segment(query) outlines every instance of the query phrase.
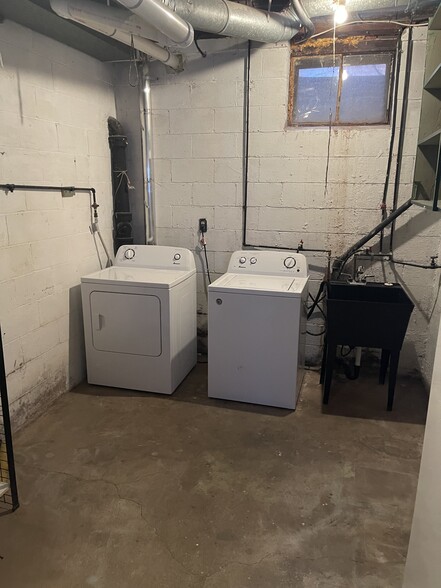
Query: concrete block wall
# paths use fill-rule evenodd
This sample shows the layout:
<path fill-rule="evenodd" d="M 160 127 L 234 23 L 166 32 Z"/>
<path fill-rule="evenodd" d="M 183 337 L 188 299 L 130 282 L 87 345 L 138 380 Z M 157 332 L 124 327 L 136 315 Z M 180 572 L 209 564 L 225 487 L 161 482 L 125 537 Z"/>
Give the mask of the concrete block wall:
<path fill-rule="evenodd" d="M 247 242 L 252 245 L 295 247 L 303 239 L 305 247 L 330 249 L 336 257 L 379 222 L 390 137 L 390 126 L 339 128 L 286 128 L 290 61 L 288 45 L 253 45 L 250 72 L 250 126 Z M 209 261 L 214 278 L 225 272 L 230 254 L 242 246 L 244 75 L 246 43 L 232 40 L 205 40 L 200 42 L 207 55 L 204 60 L 196 51 L 187 54 L 184 73 L 171 73 L 158 63 L 152 66 L 156 199 L 159 244 L 185 245 L 195 252 L 198 263 L 198 302 L 200 334 L 205 335 L 207 316 L 206 280 L 197 233 L 198 217 L 206 217 L 209 225 L 208 240 Z M 432 366 L 426 355 L 428 325 L 432 306 L 437 295 L 437 275 L 409 268 L 365 263 L 368 271 L 402 282 L 417 304 L 411 323 L 401 365 L 403 370 L 420 369 L 429 380 Z M 426 29 L 416 29 L 399 199 L 400 203 L 410 197 L 416 149 L 425 49 Z M 419 209 L 410 211 L 396 224 L 396 256 L 421 262 L 438 251 L 440 228 L 437 216 L 422 213 Z M 309 258 L 312 276 L 311 289 L 315 293 L 326 266 L 326 257 L 312 254 Z M 319 359 L 321 338 L 309 336 L 307 358 L 314 364 Z M 320 333 L 323 325 L 318 313 L 308 327 L 311 332 Z M 387 203 L 391 206 L 395 169 L 395 162 Z M 398 108 L 401 113 L 403 84 L 401 77 Z M 403 77 L 407 46 L 405 40 L 402 59 Z"/>
<path fill-rule="evenodd" d="M 88 193 L 78 193 L 72 198 L 62 198 L 59 192 L 17 192 L 11 193 L 0 192 L 0 315 L 12 414 L 15 428 L 43 410 L 56 396 L 78 384 L 85 376 L 85 368 L 80 291 L 80 276 L 99 269 L 96 247 L 90 232 L 90 202 Z M 9 21 L 0 24 L 0 49 L 3 65 L 0 70 L 0 183 L 91 186 L 96 187 L 102 232 L 109 248 L 111 244 L 111 210 L 112 202 L 110 161 L 107 134 L 107 117 L 115 114 L 115 99 L 109 71 L 105 65 L 79 52 Z"/>

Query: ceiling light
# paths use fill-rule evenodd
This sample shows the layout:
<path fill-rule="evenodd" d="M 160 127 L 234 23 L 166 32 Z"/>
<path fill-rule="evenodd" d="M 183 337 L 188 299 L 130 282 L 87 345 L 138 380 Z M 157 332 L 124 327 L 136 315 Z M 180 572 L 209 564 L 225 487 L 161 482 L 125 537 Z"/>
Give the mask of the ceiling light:
<path fill-rule="evenodd" d="M 346 7 L 346 0 L 336 0 L 333 2 L 334 16 L 334 23 L 337 25 L 342 24 L 346 21 L 348 17 L 348 13 Z"/>

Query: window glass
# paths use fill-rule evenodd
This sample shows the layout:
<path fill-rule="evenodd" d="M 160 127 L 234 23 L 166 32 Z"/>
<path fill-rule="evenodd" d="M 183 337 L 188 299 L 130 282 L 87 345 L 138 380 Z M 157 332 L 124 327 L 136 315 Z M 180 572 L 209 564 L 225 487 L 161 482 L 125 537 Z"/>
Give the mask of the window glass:
<path fill-rule="evenodd" d="M 339 116 L 340 123 L 353 123 L 371 124 L 387 122 L 387 113 L 391 60 L 391 55 L 353 55 L 344 57 L 343 61 L 342 82 Z"/>
<path fill-rule="evenodd" d="M 297 57 L 292 60 L 293 90 L 291 98 L 291 125 L 327 125 L 331 119 L 332 124 L 384 124 L 388 122 L 389 110 L 389 96 L 393 58 L 391 53 L 371 53 L 362 55 L 328 55 L 317 57 Z"/>
<path fill-rule="evenodd" d="M 332 56 L 317 58 L 301 58 L 296 69 L 295 92 L 295 98 L 293 122 L 298 124 L 329 123 L 330 118 L 335 122 L 339 72 L 341 64 L 340 56 L 334 61 Z"/>

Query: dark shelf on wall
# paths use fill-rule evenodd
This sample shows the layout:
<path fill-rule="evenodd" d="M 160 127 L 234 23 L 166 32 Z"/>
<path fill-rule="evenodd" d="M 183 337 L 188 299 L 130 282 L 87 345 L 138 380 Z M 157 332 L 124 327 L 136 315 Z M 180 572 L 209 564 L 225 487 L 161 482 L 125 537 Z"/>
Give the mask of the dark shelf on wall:
<path fill-rule="evenodd" d="M 441 30 L 441 10 L 438 8 L 437 12 L 436 12 L 431 21 L 429 25 L 429 30 Z"/>
<path fill-rule="evenodd" d="M 441 91 L 441 62 L 432 74 L 428 79 L 425 84 L 424 89 L 432 93 L 437 93 Z"/>
<path fill-rule="evenodd" d="M 435 148 L 435 149 L 439 147 L 441 134 L 441 129 L 440 129 L 423 138 L 423 139 L 418 142 L 418 147 L 423 148 L 421 149 L 430 148 Z"/>
<path fill-rule="evenodd" d="M 416 157 L 412 203 L 433 211 L 439 211 L 438 203 L 440 199 L 441 177 L 441 43 L 441 5 L 429 23 L 425 65 L 426 74 L 422 97 L 420 123 L 420 137 Z"/>

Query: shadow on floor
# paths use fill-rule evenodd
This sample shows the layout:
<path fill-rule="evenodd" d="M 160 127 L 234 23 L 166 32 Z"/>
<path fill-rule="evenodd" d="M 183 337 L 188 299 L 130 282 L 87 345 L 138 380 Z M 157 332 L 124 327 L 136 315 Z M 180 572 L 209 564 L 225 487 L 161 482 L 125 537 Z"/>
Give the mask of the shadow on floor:
<path fill-rule="evenodd" d="M 428 395 L 420 379 L 412 376 L 400 376 L 397 380 L 393 410 L 388 412 L 386 408 L 387 398 L 387 383 L 381 386 L 378 382 L 378 372 L 372 369 L 363 372 L 357 380 L 352 381 L 337 373 L 333 379 L 328 406 L 322 405 L 322 413 L 328 415 L 375 420 L 419 424 L 425 424 L 428 404 Z"/>
<path fill-rule="evenodd" d="M 278 417 L 285 417 L 295 412 L 290 410 L 238 402 L 218 400 L 208 397 L 207 386 L 207 366 L 206 362 L 201 362 L 192 370 L 172 395 L 160 395 L 152 393 L 90 385 L 85 383 L 76 388 L 74 393 L 80 394 L 91 395 L 99 397 L 153 397 L 161 399 L 165 402 L 182 402 L 207 406 L 211 406 L 228 410 Z"/>
<path fill-rule="evenodd" d="M 378 384 L 378 376 L 374 368 L 363 372 L 357 380 L 351 381 L 336 372 L 332 385 L 330 398 L 328 406 L 322 406 L 322 413 L 329 415 L 385 421 L 424 424 L 426 420 L 428 396 L 421 381 L 415 377 L 399 376 L 396 387 L 394 407 L 392 412 L 386 411 L 387 393 L 387 384 L 383 385 Z M 180 385 L 172 396 L 97 386 L 82 385 L 75 389 L 75 393 L 103 397 L 130 397 L 155 396 L 166 402 L 181 402 L 221 408 L 228 410 L 278 417 L 286 417 L 296 411 L 250 404 L 212 399 L 207 396 L 207 365 L 200 362 Z M 313 372 L 308 370 L 303 386 L 314 387 L 316 392 L 322 394 Z"/>

